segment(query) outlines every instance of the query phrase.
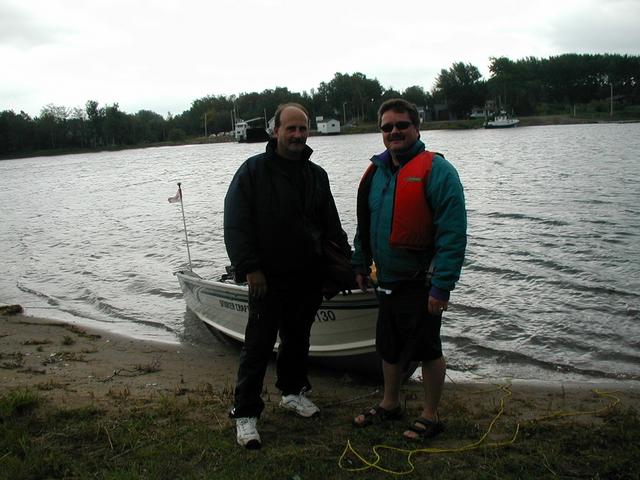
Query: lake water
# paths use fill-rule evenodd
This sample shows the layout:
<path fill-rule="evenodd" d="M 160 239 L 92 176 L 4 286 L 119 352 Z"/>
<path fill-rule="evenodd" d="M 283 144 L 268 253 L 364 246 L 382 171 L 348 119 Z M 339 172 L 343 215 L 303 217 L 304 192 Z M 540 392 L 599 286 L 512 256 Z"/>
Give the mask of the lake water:
<path fill-rule="evenodd" d="M 443 324 L 443 342 L 452 378 L 481 378 L 640 382 L 640 123 L 515 128 L 507 130 L 427 131 L 422 135 L 429 148 L 443 153 L 457 167 L 465 187 L 469 225 L 468 253 L 461 278 Z M 0 302 L 25 306 L 27 313 L 103 328 L 134 337 L 175 342 L 205 342 L 216 349 L 216 341 L 186 310 L 173 272 L 188 265 L 180 204 L 169 204 L 166 199 L 176 193 L 176 182 L 182 182 L 193 269 L 205 277 L 216 277 L 228 263 L 223 244 L 223 198 L 235 170 L 249 156 L 263 150 L 263 145 L 225 143 L 0 161 L 1 190 L 0 257 L 4 269 L 0 282 Z M 355 229 L 355 187 L 372 154 L 384 149 L 379 134 L 309 138 L 309 144 L 315 151 L 312 159 L 328 171 L 345 230 L 352 240 Z"/>

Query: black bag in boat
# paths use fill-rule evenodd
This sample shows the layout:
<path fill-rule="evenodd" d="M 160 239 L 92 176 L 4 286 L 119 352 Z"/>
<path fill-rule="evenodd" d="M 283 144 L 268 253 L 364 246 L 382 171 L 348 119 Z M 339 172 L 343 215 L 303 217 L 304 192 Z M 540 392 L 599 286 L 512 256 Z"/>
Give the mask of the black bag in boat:
<path fill-rule="evenodd" d="M 339 293 L 347 294 L 357 287 L 351 264 L 351 251 L 346 252 L 335 242 L 331 240 L 324 240 L 323 245 L 323 295 L 328 300 L 332 298 Z"/>

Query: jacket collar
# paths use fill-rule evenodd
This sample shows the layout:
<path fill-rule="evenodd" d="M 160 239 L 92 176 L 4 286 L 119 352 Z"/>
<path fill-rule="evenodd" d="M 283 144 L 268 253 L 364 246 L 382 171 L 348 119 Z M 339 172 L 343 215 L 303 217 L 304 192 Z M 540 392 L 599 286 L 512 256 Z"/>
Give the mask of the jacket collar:
<path fill-rule="evenodd" d="M 403 166 L 410 160 L 426 149 L 425 145 L 419 138 L 413 145 L 404 151 L 396 154 L 401 166 Z M 371 160 L 377 167 L 386 166 L 391 166 L 392 159 L 389 150 L 385 150 L 384 152 L 378 155 L 374 155 Z"/>

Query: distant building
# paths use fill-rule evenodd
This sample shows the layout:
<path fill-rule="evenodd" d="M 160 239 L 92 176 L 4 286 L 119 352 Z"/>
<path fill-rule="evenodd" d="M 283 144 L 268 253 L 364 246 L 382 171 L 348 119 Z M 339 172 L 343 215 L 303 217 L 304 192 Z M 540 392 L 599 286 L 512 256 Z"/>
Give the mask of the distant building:
<path fill-rule="evenodd" d="M 415 108 L 417 108 L 420 120 L 420 123 L 425 122 L 428 120 L 428 113 L 427 108 L 426 108 L 422 106 L 418 106 Z"/>
<path fill-rule="evenodd" d="M 323 119 L 317 122 L 317 129 L 319 133 L 324 134 L 339 134 L 341 130 L 340 123 L 338 120 L 332 119 Z"/>
<path fill-rule="evenodd" d="M 488 116 L 488 111 L 484 108 L 474 106 L 469 116 L 473 119 L 476 118 L 484 118 Z"/>

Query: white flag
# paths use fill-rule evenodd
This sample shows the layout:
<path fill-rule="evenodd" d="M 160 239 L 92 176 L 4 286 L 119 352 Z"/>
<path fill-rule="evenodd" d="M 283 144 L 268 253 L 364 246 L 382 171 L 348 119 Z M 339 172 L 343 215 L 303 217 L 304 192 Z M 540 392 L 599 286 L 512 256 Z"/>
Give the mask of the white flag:
<path fill-rule="evenodd" d="M 181 191 L 179 188 L 177 192 L 173 197 L 169 197 L 168 200 L 169 203 L 176 203 L 181 202 L 182 198 L 181 197 Z"/>

